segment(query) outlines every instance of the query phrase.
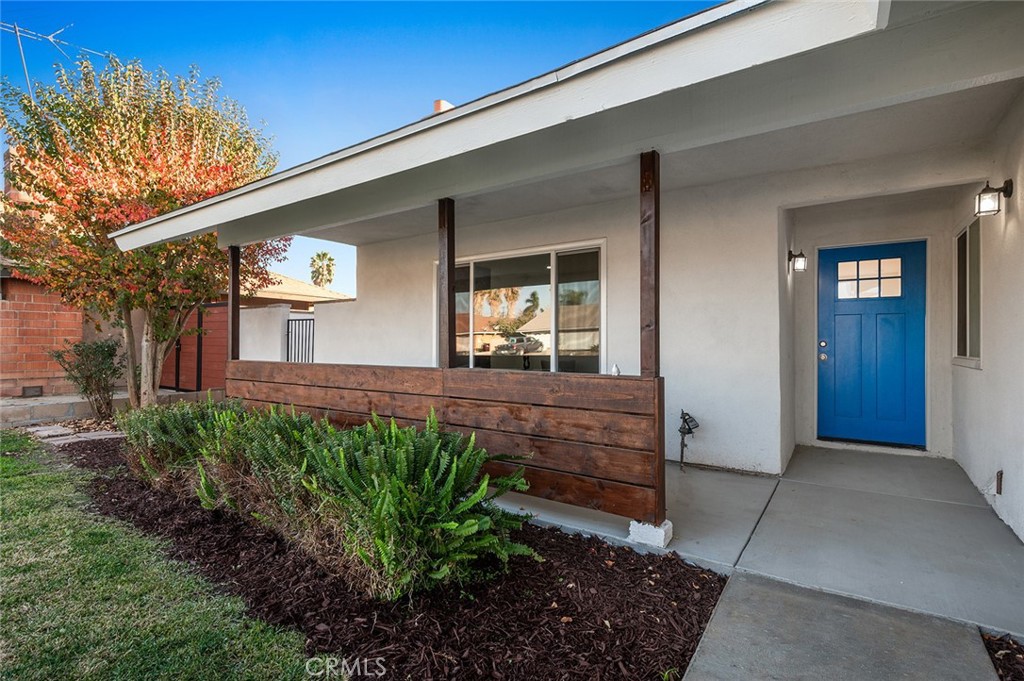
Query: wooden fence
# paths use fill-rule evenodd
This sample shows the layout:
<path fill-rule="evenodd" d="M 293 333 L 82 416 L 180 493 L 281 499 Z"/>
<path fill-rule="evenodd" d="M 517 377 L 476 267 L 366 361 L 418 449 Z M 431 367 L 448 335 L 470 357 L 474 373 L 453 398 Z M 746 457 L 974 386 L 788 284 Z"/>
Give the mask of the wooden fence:
<path fill-rule="evenodd" d="M 476 432 L 478 444 L 492 453 L 533 455 L 523 463 L 532 495 L 658 524 L 664 520 L 665 504 L 664 479 L 663 378 L 513 371 L 231 361 L 227 367 L 226 395 L 240 398 L 252 405 L 288 404 L 347 425 L 363 424 L 372 412 L 408 424 L 421 424 L 432 407 L 447 429 Z M 507 472 L 512 464 L 494 463 L 489 466 L 492 474 Z"/>

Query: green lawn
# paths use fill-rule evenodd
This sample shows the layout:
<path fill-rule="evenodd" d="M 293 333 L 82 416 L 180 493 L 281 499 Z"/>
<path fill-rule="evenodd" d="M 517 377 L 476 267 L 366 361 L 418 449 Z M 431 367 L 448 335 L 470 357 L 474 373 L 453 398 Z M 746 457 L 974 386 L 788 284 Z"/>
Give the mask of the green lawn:
<path fill-rule="evenodd" d="M 304 678 L 303 636 L 245 616 L 242 600 L 215 593 L 213 587 L 182 564 L 165 558 L 157 541 L 120 522 L 91 513 L 85 508 L 88 501 L 82 487 L 91 474 L 77 469 L 59 466 L 29 437 L 15 431 L 0 432 L 0 678 L 21 679 L 83 678 L 88 679 L 269 679 Z"/>

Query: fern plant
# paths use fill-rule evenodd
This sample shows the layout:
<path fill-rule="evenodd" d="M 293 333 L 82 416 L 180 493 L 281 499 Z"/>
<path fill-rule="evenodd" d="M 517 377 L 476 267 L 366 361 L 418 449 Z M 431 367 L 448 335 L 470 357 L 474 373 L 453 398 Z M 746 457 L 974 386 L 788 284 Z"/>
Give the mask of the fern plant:
<path fill-rule="evenodd" d="M 511 540 L 511 531 L 520 527 L 525 517 L 501 509 L 492 501 L 509 490 L 525 490 L 527 486 L 521 471 L 493 480 L 479 472 L 487 461 L 497 459 L 475 445 L 475 437 L 442 432 L 432 411 L 423 430 L 403 428 L 375 417 L 366 426 L 343 432 L 339 448 L 310 449 L 310 475 L 304 480 L 308 490 L 326 503 L 340 508 L 348 518 L 343 537 L 348 550 L 367 566 L 373 578 L 367 588 L 377 596 L 389 599 L 451 583 L 464 583 L 488 574 L 487 561 L 503 569 L 512 555 L 536 555 L 529 547 Z"/>
<path fill-rule="evenodd" d="M 492 456 L 476 446 L 475 437 L 442 431 L 432 410 L 423 429 L 403 428 L 374 416 L 371 422 L 358 428 L 337 430 L 326 420 L 282 408 L 246 412 L 241 402 L 205 402 L 153 407 L 119 415 L 118 422 L 126 435 L 134 468 L 154 484 L 165 484 L 181 494 L 194 494 L 205 508 L 231 510 L 272 528 L 312 553 L 324 566 L 359 583 L 369 594 L 389 600 L 450 584 L 461 585 L 507 568 L 512 555 L 537 556 L 530 548 L 513 540 L 511 533 L 523 524 L 526 517 L 503 510 L 493 501 L 507 491 L 527 489 L 521 468 L 511 475 L 492 479 L 481 471 L 489 460 L 509 460 L 513 457 Z"/>

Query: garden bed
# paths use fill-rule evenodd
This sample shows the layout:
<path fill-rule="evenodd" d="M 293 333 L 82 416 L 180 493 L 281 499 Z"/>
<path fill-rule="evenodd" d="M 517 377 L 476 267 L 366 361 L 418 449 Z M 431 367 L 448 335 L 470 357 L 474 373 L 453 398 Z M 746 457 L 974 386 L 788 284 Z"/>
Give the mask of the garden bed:
<path fill-rule="evenodd" d="M 1000 681 L 1024 681 L 1024 644 L 1007 635 L 999 637 L 986 634 L 983 638 L 987 649 L 991 657 Z"/>
<path fill-rule="evenodd" d="M 275 535 L 224 511 L 207 511 L 172 494 L 149 487 L 120 467 L 94 479 L 89 490 L 99 510 L 170 541 L 169 554 L 195 566 L 204 576 L 241 596 L 254 616 L 304 632 L 309 655 L 332 654 L 347 660 L 383 658 L 388 678 L 589 678 L 640 679 L 681 677 L 725 584 L 725 577 L 687 565 L 677 557 L 646 554 L 553 530 L 526 525 L 516 536 L 545 558 L 541 563 L 526 557 L 513 557 L 510 572 L 461 593 L 451 588 L 392 603 L 377 602 L 353 592 L 342 580 L 325 572 L 313 559 Z M 119 440 L 76 442 L 65 447 L 68 460 L 77 465 L 103 469 L 116 458 Z"/>

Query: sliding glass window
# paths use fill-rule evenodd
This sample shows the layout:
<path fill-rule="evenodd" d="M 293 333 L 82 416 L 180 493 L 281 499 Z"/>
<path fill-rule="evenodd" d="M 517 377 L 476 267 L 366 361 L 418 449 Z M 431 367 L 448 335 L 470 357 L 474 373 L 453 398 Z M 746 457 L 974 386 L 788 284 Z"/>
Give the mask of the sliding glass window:
<path fill-rule="evenodd" d="M 600 372 L 601 316 L 601 261 L 599 248 L 576 251 L 552 251 L 506 258 L 477 260 L 456 268 L 456 322 L 458 366 L 531 371 Z"/>

